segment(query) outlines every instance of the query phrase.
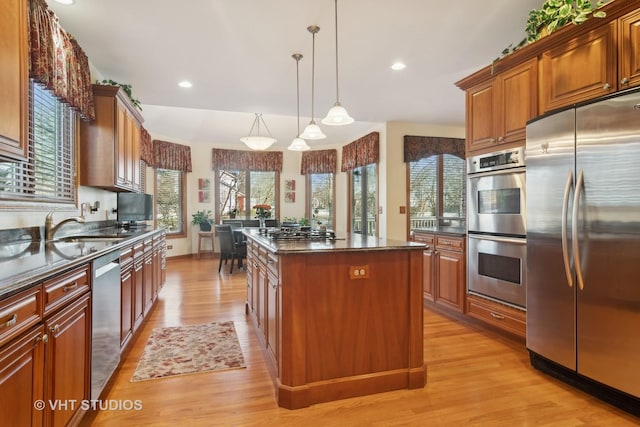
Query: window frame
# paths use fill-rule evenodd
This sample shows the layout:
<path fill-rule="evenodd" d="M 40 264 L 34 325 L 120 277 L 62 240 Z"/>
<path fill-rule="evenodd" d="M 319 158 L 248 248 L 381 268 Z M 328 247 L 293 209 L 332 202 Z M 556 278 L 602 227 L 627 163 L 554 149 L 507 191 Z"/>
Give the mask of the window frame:
<path fill-rule="evenodd" d="M 258 173 L 274 173 L 274 190 L 275 210 L 273 210 L 271 218 L 280 220 L 280 171 L 264 171 L 248 169 L 241 169 L 219 168 L 213 170 L 214 196 L 213 202 L 214 222 L 219 224 L 223 220 L 222 216 L 220 198 L 221 194 L 220 189 L 220 171 L 236 171 L 248 174 L 245 184 L 248 188 L 246 190 L 246 202 L 248 203 L 251 198 L 251 172 Z M 246 206 L 245 211 L 247 215 L 251 212 L 252 206 Z M 246 217 L 236 217 L 237 220 L 246 220 L 254 218 Z"/>
<path fill-rule="evenodd" d="M 347 177 L 348 181 L 347 186 L 347 233 L 354 233 L 352 230 L 352 205 L 353 201 L 352 197 L 353 193 L 353 174 L 356 169 L 364 169 L 373 164 L 368 164 L 349 170 L 347 173 Z M 380 177 L 379 164 L 375 162 L 375 177 L 376 193 L 375 198 L 376 198 L 375 225 L 375 233 L 373 237 L 379 237 L 380 217 L 378 211 L 380 204 L 379 205 L 380 197 L 380 187 L 379 183 Z M 368 175 L 367 177 L 367 184 L 368 182 Z M 366 236 L 367 234 L 362 234 Z"/>
<path fill-rule="evenodd" d="M 332 185 L 331 192 L 332 190 L 331 201 L 332 205 L 331 209 L 332 229 L 335 230 L 337 224 L 336 223 L 336 174 L 332 172 L 326 173 L 313 173 L 305 175 L 305 218 L 309 219 L 309 224 L 312 225 L 312 208 L 311 204 L 312 200 L 312 192 L 311 183 L 313 175 L 332 175 Z"/>
<path fill-rule="evenodd" d="M 187 225 L 188 221 L 186 215 L 186 172 L 182 171 L 172 170 L 180 174 L 180 187 L 181 195 L 179 204 L 182 219 L 182 227 L 180 231 L 172 232 L 166 229 L 166 237 L 169 239 L 187 237 Z M 159 184 L 158 174 L 160 170 L 171 170 L 173 169 L 155 168 L 154 171 L 155 178 L 154 191 L 154 227 L 158 228 L 158 199 L 159 189 L 158 182 Z"/>

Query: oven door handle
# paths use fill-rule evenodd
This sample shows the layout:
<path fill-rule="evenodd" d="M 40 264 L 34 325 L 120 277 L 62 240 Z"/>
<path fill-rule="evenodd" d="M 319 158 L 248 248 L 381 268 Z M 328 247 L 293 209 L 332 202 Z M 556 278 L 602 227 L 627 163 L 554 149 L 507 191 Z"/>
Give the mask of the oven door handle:
<path fill-rule="evenodd" d="M 572 273 L 569 259 L 568 236 L 567 230 L 568 210 L 569 199 L 573 181 L 573 171 L 570 170 L 568 174 L 564 195 L 562 208 L 561 227 L 561 234 L 562 250 L 565 272 L 568 284 L 569 287 L 573 287 L 573 273 Z"/>
<path fill-rule="evenodd" d="M 468 174 L 468 178 L 471 179 L 480 178 L 488 176 L 493 176 L 497 175 L 525 173 L 525 168 L 521 167 L 512 167 L 508 168 L 490 171 L 474 173 L 472 174 Z"/>
<path fill-rule="evenodd" d="M 496 241 L 494 242 L 507 243 L 525 245 L 526 243 L 526 238 L 516 238 L 499 236 L 485 235 L 470 234 L 467 236 L 471 239 L 482 240 Z"/>
<path fill-rule="evenodd" d="M 572 220 L 572 226 L 573 254 L 578 286 L 580 290 L 584 290 L 584 283 L 581 268 L 579 249 L 578 232 L 578 220 L 580 196 L 583 190 L 584 183 L 583 172 L 581 169 L 577 179 L 574 196 L 574 200 Z"/>

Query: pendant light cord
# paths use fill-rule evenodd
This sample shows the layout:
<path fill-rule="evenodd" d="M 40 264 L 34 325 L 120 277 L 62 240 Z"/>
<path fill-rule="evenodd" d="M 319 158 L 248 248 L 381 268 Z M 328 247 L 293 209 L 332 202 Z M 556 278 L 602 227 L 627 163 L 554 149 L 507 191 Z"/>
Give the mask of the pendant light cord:
<path fill-rule="evenodd" d="M 337 4 L 337 0 L 335 0 L 335 45 L 336 59 L 335 63 L 336 73 L 336 103 L 339 104 L 339 100 L 338 73 L 338 19 Z"/>
<path fill-rule="evenodd" d="M 315 70 L 315 35 L 317 31 L 312 31 L 312 94 L 312 99 L 311 118 L 311 122 L 314 122 L 314 92 Z"/>

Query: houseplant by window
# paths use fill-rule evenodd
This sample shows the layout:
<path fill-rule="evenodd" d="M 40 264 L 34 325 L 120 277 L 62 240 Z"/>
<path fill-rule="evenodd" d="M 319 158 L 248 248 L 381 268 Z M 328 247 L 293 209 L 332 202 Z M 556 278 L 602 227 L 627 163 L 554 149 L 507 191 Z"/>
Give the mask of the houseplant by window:
<path fill-rule="evenodd" d="M 260 228 L 265 228 L 265 219 L 271 217 L 271 206 L 267 204 L 260 204 L 253 206 L 256 212 L 256 216 L 260 221 Z"/>
<path fill-rule="evenodd" d="M 213 220 L 211 216 L 213 212 L 210 210 L 201 210 L 203 211 L 198 211 L 192 215 L 192 225 L 199 225 L 201 231 L 211 231 L 211 227 Z"/>

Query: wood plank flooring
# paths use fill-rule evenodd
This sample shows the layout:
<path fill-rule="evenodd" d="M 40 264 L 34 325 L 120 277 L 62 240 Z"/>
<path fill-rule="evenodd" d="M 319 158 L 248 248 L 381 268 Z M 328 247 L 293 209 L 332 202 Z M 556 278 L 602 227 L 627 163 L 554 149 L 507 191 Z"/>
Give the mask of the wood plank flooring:
<path fill-rule="evenodd" d="M 142 410 L 106 410 L 89 414 L 83 421 L 83 425 L 108 426 L 335 426 L 607 426 L 640 426 L 640 419 L 634 417 L 533 369 L 530 365 L 523 343 L 471 322 L 463 321 L 426 308 L 424 312 L 424 344 L 427 369 L 427 385 L 421 390 L 404 390 L 314 405 L 309 408 L 292 411 L 280 408 L 275 404 L 273 384 L 267 370 L 253 327 L 245 315 L 246 278 L 243 271 L 228 275 L 228 266 L 218 275 L 218 259 L 204 258 L 200 260 L 188 258 L 169 259 L 167 263 L 167 282 L 154 309 L 119 370 L 105 399 L 118 402 L 141 401 Z M 134 383 L 129 382 L 152 328 L 234 320 L 247 365 L 246 369 L 196 374 Z"/>

